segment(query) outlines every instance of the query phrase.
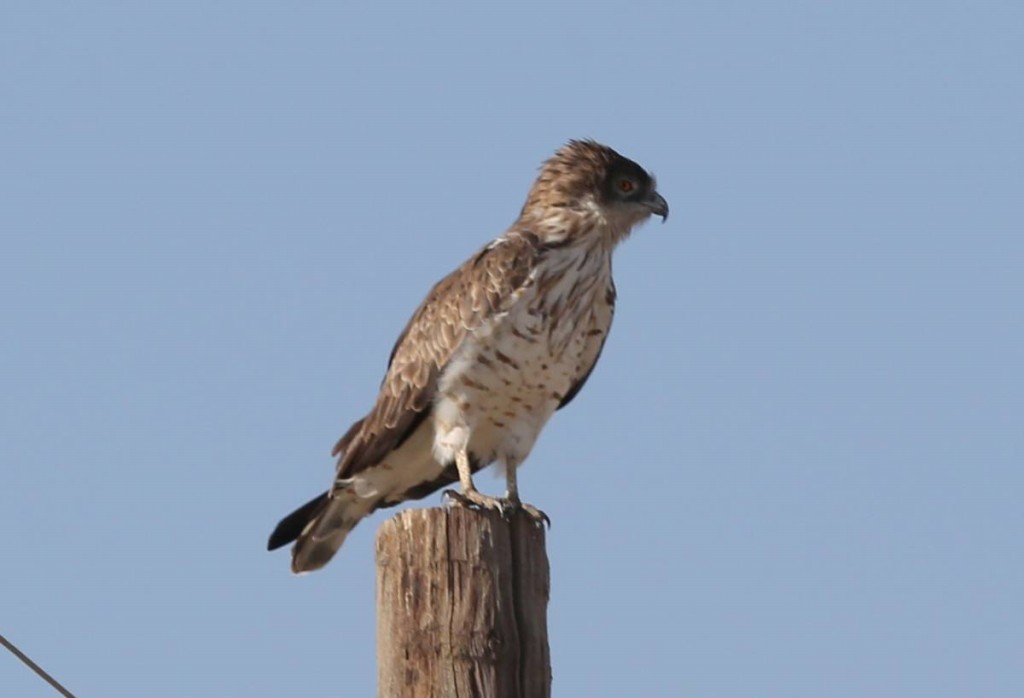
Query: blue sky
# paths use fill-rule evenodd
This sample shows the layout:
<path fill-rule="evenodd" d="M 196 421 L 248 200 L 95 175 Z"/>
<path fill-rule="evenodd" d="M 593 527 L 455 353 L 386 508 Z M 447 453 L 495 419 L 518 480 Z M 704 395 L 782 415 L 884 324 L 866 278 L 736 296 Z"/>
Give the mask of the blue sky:
<path fill-rule="evenodd" d="M 519 477 L 523 496 L 551 514 L 552 596 L 549 619 L 556 696 L 836 697 L 1024 696 L 1023 442 L 1024 273 L 1024 9 L 1016 2 L 573 3 L 529 6 L 183 2 L 143 5 L 8 3 L 0 13 L 0 315 L 5 336 L 0 345 L 0 528 L 5 532 L 0 631 L 81 696 L 369 696 L 375 693 L 373 535 L 384 513 L 362 523 L 326 571 L 292 578 L 286 553 L 265 553 L 265 538 L 279 517 L 327 485 L 334 439 L 369 407 L 393 340 L 430 285 L 512 222 L 540 162 L 569 137 L 596 137 L 653 170 L 673 211 L 668 224 L 643 227 L 616 255 L 619 311 L 603 360 L 582 395 L 550 424 Z M 56 695 L 11 656 L 0 651 L 0 694 L 30 698 Z M 503 483 L 485 474 L 481 488 L 499 493 Z"/>

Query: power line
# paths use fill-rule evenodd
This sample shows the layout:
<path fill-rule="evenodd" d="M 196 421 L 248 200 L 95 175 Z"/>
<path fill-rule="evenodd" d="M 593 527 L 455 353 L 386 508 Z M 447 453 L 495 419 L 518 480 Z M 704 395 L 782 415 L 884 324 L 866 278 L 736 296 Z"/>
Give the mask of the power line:
<path fill-rule="evenodd" d="M 37 674 L 46 681 L 66 698 L 75 698 L 75 696 L 52 677 L 4 637 L 0 634 L 0 643 Z"/>

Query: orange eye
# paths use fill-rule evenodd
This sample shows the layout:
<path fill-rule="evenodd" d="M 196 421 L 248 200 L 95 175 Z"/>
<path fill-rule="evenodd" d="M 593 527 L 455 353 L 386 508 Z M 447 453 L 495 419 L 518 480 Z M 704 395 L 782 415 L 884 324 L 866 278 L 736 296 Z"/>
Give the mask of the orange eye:
<path fill-rule="evenodd" d="M 618 183 L 618 187 L 621 192 L 625 193 L 629 193 L 633 191 L 636 187 L 635 183 L 631 180 L 627 179 L 621 179 Z"/>

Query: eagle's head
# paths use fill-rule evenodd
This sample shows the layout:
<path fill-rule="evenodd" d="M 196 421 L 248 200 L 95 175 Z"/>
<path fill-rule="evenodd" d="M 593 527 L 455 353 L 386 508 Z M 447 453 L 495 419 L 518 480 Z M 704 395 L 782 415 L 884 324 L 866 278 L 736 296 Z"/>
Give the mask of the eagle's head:
<path fill-rule="evenodd" d="M 570 238 L 597 234 L 614 243 L 627 236 L 634 226 L 655 214 L 667 220 L 669 209 L 666 200 L 657 192 L 655 178 L 634 161 L 624 157 L 611 148 L 591 140 L 572 140 L 545 162 L 528 196 L 520 216 L 521 223 L 537 234 L 554 242 L 561 242 Z"/>

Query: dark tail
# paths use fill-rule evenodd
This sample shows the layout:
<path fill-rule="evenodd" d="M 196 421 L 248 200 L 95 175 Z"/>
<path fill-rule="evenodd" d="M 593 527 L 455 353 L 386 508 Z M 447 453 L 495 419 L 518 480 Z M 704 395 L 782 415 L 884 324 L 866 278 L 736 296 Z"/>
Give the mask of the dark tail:
<path fill-rule="evenodd" d="M 268 550 L 273 550 L 295 541 L 292 551 L 292 571 L 296 573 L 310 572 L 326 565 L 342 545 L 347 535 L 360 521 L 376 507 L 376 500 L 357 497 L 355 493 L 343 488 L 330 495 L 326 492 L 311 500 L 283 519 L 274 530 L 268 542 Z"/>
<path fill-rule="evenodd" d="M 270 536 L 267 546 L 268 551 L 272 551 L 282 547 L 296 540 L 306 526 L 322 512 L 326 505 L 328 498 L 328 493 L 324 492 L 300 507 L 280 521 Z"/>

